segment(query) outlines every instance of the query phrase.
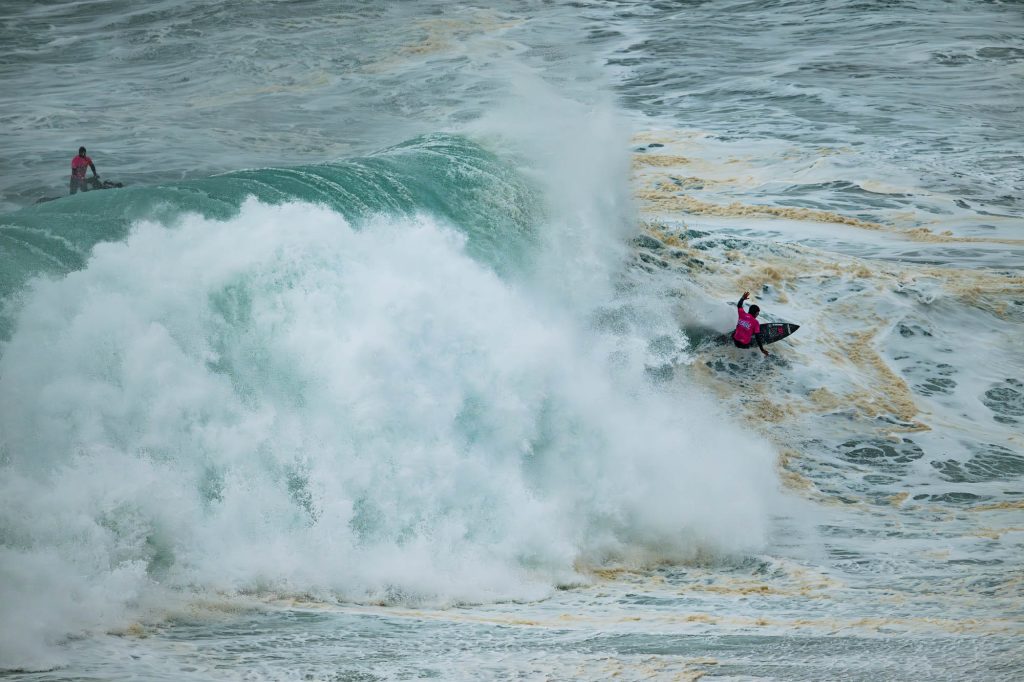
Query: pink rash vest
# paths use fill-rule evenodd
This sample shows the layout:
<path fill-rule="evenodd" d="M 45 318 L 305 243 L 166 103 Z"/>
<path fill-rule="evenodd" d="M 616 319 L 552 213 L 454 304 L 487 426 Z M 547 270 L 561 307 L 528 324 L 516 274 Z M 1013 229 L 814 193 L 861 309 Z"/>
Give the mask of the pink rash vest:
<path fill-rule="evenodd" d="M 84 157 L 77 155 L 73 157 L 71 162 L 72 176 L 78 178 L 85 179 L 88 167 L 92 165 L 92 160 L 89 156 Z"/>
<path fill-rule="evenodd" d="M 739 319 L 733 335 L 733 338 L 740 343 L 745 344 L 749 344 L 755 334 L 759 333 L 760 329 L 759 323 L 754 316 L 745 311 L 742 307 L 738 307 L 737 310 Z"/>

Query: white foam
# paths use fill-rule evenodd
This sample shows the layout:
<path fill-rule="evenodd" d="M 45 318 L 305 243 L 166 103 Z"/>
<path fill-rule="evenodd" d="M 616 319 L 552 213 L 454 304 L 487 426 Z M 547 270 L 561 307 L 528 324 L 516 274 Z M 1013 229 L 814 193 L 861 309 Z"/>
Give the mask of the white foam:
<path fill-rule="evenodd" d="M 379 221 L 358 232 L 326 209 L 305 205 L 270 207 L 249 201 L 237 218 L 221 223 L 189 216 L 173 229 L 142 223 L 125 243 L 98 246 L 87 268 L 59 280 L 34 282 L 0 364 L 0 418 L 12 474 L 3 481 L 2 524 L 6 535 L 23 541 L 5 556 L 6 587 L 20 599 L 4 601 L 0 629 L 13 646 L 4 652 L 4 665 L 22 665 L 26 638 L 42 644 L 86 627 L 115 625 L 134 611 L 131 604 L 160 586 L 225 590 L 268 589 L 333 595 L 343 599 L 424 599 L 438 603 L 540 597 L 561 581 L 575 580 L 574 561 L 692 556 L 697 552 L 741 552 L 761 546 L 774 487 L 769 449 L 722 423 L 698 397 L 656 393 L 643 381 L 643 346 L 597 336 L 571 316 L 560 316 L 561 296 L 545 301 L 538 288 L 511 286 L 464 253 L 462 236 L 427 218 Z M 614 350 L 639 371 L 608 375 L 606 355 Z M 24 631 L 24 613 L 32 613 L 38 628 Z"/>

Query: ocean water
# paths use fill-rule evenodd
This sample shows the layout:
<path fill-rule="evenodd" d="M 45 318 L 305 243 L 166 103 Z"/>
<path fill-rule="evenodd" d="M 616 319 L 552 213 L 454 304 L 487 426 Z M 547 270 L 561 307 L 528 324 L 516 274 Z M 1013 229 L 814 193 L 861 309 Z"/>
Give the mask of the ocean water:
<path fill-rule="evenodd" d="M 0 14 L 0 651 L 0 680 L 24 680 L 1020 680 L 1024 674 L 1024 10 L 1019 1 L 370 3 L 194 0 L 41 2 L 8 0 Z M 801 325 L 766 357 L 713 342 L 735 323 L 734 301 L 747 289 L 768 319 Z M 118 188 L 65 197 L 69 161 L 80 144 Z"/>

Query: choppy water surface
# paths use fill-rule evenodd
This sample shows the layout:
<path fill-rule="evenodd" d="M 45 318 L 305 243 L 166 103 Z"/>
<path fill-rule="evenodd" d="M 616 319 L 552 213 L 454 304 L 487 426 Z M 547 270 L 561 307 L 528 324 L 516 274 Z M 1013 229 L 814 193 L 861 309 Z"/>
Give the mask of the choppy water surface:
<path fill-rule="evenodd" d="M 772 679 L 1020 679 L 1024 556 L 1024 221 L 1022 217 L 1024 18 L 1015 2 L 910 2 L 369 4 L 150 2 L 9 3 L 0 21 L 2 94 L 0 264 L 0 676 L 13 680 Z M 712 343 L 734 323 L 734 300 L 749 289 L 765 317 L 802 325 L 768 357 Z M 66 191 L 66 165 L 80 143 L 87 145 L 102 175 L 128 186 L 40 203 Z"/>

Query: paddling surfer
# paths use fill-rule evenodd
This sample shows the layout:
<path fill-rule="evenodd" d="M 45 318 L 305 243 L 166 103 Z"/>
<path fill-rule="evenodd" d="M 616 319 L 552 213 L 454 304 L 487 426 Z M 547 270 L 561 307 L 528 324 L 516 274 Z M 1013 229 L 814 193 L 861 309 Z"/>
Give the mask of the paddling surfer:
<path fill-rule="evenodd" d="M 731 337 L 737 348 L 746 349 L 751 347 L 752 340 L 756 340 L 758 346 L 765 357 L 769 356 L 762 343 L 759 323 L 756 319 L 760 311 L 759 305 L 751 304 L 748 311 L 744 311 L 743 303 L 749 296 L 749 292 L 744 291 L 737 304 L 738 323 Z"/>

